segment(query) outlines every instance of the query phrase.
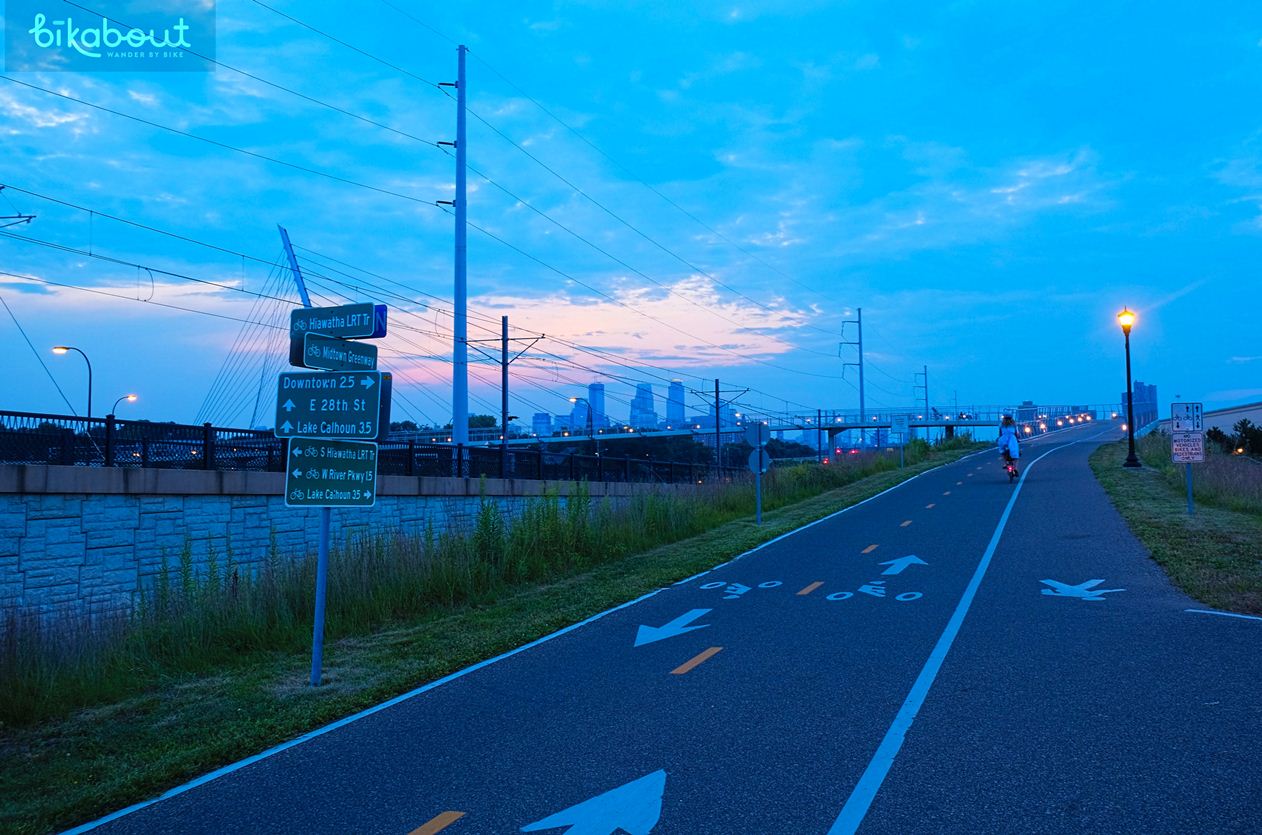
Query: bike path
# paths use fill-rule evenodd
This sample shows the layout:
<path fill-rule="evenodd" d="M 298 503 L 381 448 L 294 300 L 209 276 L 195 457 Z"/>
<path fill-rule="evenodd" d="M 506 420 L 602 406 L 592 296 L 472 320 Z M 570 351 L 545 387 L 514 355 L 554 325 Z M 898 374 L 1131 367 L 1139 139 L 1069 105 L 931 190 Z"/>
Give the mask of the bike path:
<path fill-rule="evenodd" d="M 967 587 L 1013 492 L 991 453 L 932 471 L 860 506 L 782 538 L 743 558 L 522 652 L 104 824 L 101 832 L 209 832 L 238 831 L 393 832 L 515 832 L 539 822 L 556 824 L 529 831 L 613 832 L 621 819 L 629 832 L 828 832 Z M 703 627 L 635 647 L 639 627 L 672 623 Z M 899 566 L 897 560 L 914 555 L 921 561 Z M 568 816 L 556 814 L 595 798 Z"/>
<path fill-rule="evenodd" d="M 1086 462 L 1097 441 L 1060 449 L 1033 467 L 968 618 L 860 832 L 1257 832 L 1262 811 L 1262 622 L 1189 613 L 1204 607 L 1174 588 L 1112 507 Z M 1103 579 L 1087 597 L 1064 597 L 1042 581 L 1049 579 L 1073 585 Z M 975 494 L 998 489 L 988 482 L 968 485 Z"/>

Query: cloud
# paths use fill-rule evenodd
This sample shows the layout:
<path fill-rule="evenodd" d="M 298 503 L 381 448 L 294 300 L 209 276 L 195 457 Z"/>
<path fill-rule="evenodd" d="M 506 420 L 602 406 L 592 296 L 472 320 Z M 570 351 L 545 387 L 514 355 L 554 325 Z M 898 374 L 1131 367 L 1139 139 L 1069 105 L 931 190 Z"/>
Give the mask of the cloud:
<path fill-rule="evenodd" d="M 39 129 L 58 128 L 69 125 L 77 128 L 86 124 L 88 120 L 86 113 L 60 109 L 55 106 L 40 107 L 22 99 L 30 98 L 25 95 L 19 96 L 9 89 L 0 89 L 0 113 L 29 127 Z M 12 135 L 23 132 L 15 128 L 9 128 L 8 133 Z"/>
<path fill-rule="evenodd" d="M 562 290 L 535 297 L 508 295 L 482 296 L 473 301 L 478 308 L 492 310 L 513 309 L 515 326 L 594 344 L 631 361 L 678 363 L 684 365 L 745 365 L 796 350 L 787 335 L 812 321 L 812 312 L 781 304 L 758 308 L 739 300 L 726 300 L 711 279 L 692 275 L 668 285 L 668 289 L 635 287 L 628 282 L 612 291 L 613 300 L 581 298 Z M 572 352 L 554 343 L 548 350 L 568 355 Z M 628 305 L 645 315 L 627 309 Z"/>

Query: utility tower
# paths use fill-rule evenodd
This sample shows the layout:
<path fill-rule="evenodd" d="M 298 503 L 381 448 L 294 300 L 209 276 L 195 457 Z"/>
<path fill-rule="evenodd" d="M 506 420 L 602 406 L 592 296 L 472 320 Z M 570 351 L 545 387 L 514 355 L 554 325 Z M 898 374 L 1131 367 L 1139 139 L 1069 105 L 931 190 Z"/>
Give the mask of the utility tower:
<path fill-rule="evenodd" d="M 857 366 L 859 375 L 859 399 L 860 421 L 861 426 L 859 440 L 861 446 L 865 445 L 866 433 L 866 418 L 863 347 L 862 324 L 862 313 L 861 308 L 856 308 L 856 319 L 842 320 L 842 340 L 839 344 L 839 356 L 844 358 L 843 351 L 845 346 L 857 346 L 857 362 L 843 362 L 843 377 L 845 367 L 852 366 Z M 857 338 L 852 341 L 845 340 L 845 328 L 846 324 L 855 324 L 857 328 Z"/>
<path fill-rule="evenodd" d="M 928 384 L 927 365 L 922 367 L 922 372 L 913 372 L 913 397 L 918 389 L 923 396 L 923 419 L 926 421 L 930 420 L 929 403 Z M 914 382 L 917 378 L 921 381 L 918 383 Z M 926 439 L 928 436 L 928 432 L 926 432 Z"/>

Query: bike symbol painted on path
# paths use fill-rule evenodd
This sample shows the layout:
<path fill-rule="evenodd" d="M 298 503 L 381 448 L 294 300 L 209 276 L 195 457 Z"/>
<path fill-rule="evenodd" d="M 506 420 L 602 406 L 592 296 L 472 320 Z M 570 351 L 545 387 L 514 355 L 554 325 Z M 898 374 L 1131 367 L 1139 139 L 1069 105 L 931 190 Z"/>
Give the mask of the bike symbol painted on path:
<path fill-rule="evenodd" d="M 1105 599 L 1102 595 L 1126 590 L 1121 588 L 1111 589 L 1100 589 L 1094 588 L 1103 583 L 1104 579 L 1093 579 L 1076 585 L 1072 585 L 1049 579 L 1043 579 L 1042 583 L 1051 587 L 1040 590 L 1043 595 L 1058 597 L 1063 597 L 1094 601 L 1100 601 Z"/>
<path fill-rule="evenodd" d="M 755 588 L 738 583 L 729 583 L 722 581 L 713 581 L 701 585 L 700 588 L 704 590 L 711 590 L 726 587 L 723 599 L 728 600 L 738 599 Z M 769 581 L 758 584 L 757 589 L 772 589 L 784 584 L 780 581 Z"/>
<path fill-rule="evenodd" d="M 881 599 L 886 599 L 889 591 L 884 580 L 873 580 L 861 586 L 855 591 L 842 591 L 829 594 L 825 599 L 832 601 L 841 601 L 850 599 L 859 594 Z M 897 602 L 910 602 L 923 597 L 923 592 L 904 592 L 891 597 Z"/>

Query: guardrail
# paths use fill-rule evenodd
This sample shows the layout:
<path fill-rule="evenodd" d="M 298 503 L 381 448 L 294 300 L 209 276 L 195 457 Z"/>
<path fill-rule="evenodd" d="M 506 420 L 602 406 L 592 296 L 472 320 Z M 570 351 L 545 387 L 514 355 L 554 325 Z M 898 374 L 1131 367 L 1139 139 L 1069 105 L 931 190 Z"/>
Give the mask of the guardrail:
<path fill-rule="evenodd" d="M 282 471 L 286 462 L 286 440 L 276 438 L 270 431 L 138 421 L 5 411 L 0 411 L 0 463 L 111 467 L 265 471 Z M 436 444 L 388 439 L 379 444 L 378 471 L 382 475 L 495 477 L 529 479 L 649 482 L 699 482 L 749 477 L 743 468 L 714 468 L 708 464 L 529 449 Z"/>

